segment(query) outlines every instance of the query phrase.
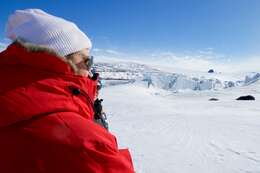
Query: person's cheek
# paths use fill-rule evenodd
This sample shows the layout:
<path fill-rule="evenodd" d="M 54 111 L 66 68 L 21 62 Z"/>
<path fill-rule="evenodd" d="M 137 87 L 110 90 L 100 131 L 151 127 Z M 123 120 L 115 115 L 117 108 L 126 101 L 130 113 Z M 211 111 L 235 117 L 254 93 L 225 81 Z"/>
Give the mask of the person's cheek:
<path fill-rule="evenodd" d="M 88 77 L 89 73 L 88 71 L 83 69 L 79 69 L 78 74 L 82 76 Z"/>
<path fill-rule="evenodd" d="M 99 91 L 97 90 L 96 90 L 94 99 L 97 99 L 99 95 Z"/>

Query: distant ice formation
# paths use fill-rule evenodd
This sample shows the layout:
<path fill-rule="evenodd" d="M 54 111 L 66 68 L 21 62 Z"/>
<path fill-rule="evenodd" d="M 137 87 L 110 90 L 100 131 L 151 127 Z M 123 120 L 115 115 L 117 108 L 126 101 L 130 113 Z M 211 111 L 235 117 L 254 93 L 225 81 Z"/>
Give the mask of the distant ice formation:
<path fill-rule="evenodd" d="M 184 74 L 164 72 L 164 71 L 152 68 L 147 65 L 129 62 L 114 62 L 112 63 L 96 63 L 94 67 L 96 71 L 100 73 L 101 78 L 106 81 L 105 86 L 111 85 L 124 84 L 131 83 L 135 81 L 146 81 L 149 87 L 151 86 L 159 88 L 176 92 L 178 91 L 187 90 L 199 91 L 208 90 L 216 90 L 223 89 L 240 86 L 249 85 L 259 80 L 260 78 L 260 73 L 251 73 L 246 76 L 244 80 L 228 80 L 218 79 L 216 76 L 204 77 L 207 76 L 193 77 Z"/>

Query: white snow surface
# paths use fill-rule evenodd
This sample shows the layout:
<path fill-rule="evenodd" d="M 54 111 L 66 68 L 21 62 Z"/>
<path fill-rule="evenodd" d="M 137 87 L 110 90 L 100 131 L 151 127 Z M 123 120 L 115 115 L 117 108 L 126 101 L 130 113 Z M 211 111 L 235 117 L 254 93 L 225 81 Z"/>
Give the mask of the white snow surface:
<path fill-rule="evenodd" d="M 137 173 L 172 173 L 176 172 L 181 173 L 260 173 L 260 83 L 258 73 L 252 73 L 244 79 L 243 84 L 224 89 L 214 90 L 205 90 L 182 92 L 173 92 L 169 90 L 153 86 L 148 89 L 146 81 L 138 80 L 134 82 L 121 85 L 115 85 L 106 87 L 101 90 L 100 97 L 104 99 L 104 108 L 108 116 L 110 127 L 110 131 L 117 136 L 118 142 L 120 148 L 128 147 L 132 155 L 135 169 Z M 255 97 L 256 101 L 237 101 L 236 98 L 242 95 L 250 95 Z M 212 97 L 220 99 L 218 101 L 207 101 Z"/>

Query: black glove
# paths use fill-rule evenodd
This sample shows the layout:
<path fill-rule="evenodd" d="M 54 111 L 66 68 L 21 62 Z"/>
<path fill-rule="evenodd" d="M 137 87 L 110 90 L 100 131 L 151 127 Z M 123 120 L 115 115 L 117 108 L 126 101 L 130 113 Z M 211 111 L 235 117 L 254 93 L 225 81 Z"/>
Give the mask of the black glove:
<path fill-rule="evenodd" d="M 103 99 L 99 99 L 97 98 L 94 102 L 94 111 L 95 115 L 94 113 L 95 117 L 94 115 L 95 119 L 100 119 L 100 117 L 102 113 L 103 107 L 102 108 L 102 103 Z"/>
<path fill-rule="evenodd" d="M 103 111 L 102 103 L 103 99 L 99 99 L 97 98 L 94 103 L 94 116 L 95 122 L 102 126 L 103 127 L 108 130 L 108 124 L 106 115 Z"/>

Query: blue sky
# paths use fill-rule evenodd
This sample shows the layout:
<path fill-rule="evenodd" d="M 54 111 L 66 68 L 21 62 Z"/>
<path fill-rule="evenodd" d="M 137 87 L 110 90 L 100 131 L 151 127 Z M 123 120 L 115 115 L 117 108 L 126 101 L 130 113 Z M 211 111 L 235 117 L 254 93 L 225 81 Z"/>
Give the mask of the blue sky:
<path fill-rule="evenodd" d="M 4 37 L 4 27 L 8 17 L 15 9 L 36 8 L 40 8 L 52 14 L 65 18 L 74 22 L 91 38 L 94 44 L 94 49 L 98 50 L 102 49 L 128 53 L 135 55 L 142 55 L 157 52 L 173 52 L 178 55 L 193 54 L 216 54 L 223 58 L 239 59 L 260 55 L 260 0 L 83 0 L 64 1 L 58 0 L 17 0 L 7 1 L 1 1 L 0 12 L 0 38 L 1 42 L 5 42 Z"/>

